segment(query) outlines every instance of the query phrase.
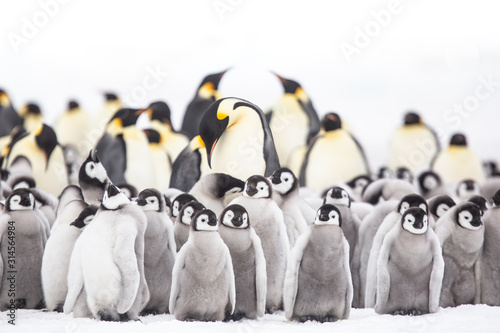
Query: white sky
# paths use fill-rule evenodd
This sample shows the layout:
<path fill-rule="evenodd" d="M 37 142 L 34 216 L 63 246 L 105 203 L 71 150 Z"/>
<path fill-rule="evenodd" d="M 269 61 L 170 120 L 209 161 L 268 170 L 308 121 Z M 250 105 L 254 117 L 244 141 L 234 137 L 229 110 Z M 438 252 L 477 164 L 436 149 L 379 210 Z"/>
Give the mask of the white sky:
<path fill-rule="evenodd" d="M 0 87 L 8 91 L 17 107 L 29 101 L 38 101 L 50 124 L 63 111 L 69 98 L 76 98 L 87 111 L 97 112 L 102 102 L 101 91 L 115 91 L 129 102 L 142 106 L 159 99 L 167 101 L 173 111 L 174 124 L 179 125 L 186 106 L 204 75 L 230 67 L 234 68 L 221 83 L 222 94 L 246 98 L 264 108 L 270 107 L 280 93 L 278 82 L 266 71 L 273 70 L 302 84 L 320 114 L 335 110 L 348 122 L 366 149 L 375 167 L 382 163 L 390 134 L 401 122 L 403 112 L 411 108 L 419 111 L 427 122 L 443 133 L 443 143 L 448 141 L 449 133 L 460 130 L 469 134 L 469 143 L 484 158 L 500 159 L 500 132 L 497 128 L 500 123 L 500 26 L 498 1 L 415 0 L 385 1 L 302 1 L 226 0 L 170 1 L 87 1 L 67 0 L 67 4 L 59 4 L 51 18 L 43 12 L 44 4 L 55 4 L 57 0 L 23 1 L 0 1 Z M 380 30 L 349 62 L 341 51 L 342 43 L 353 44 L 357 29 L 378 26 Z M 473 102 L 476 89 L 482 85 L 479 76 L 499 83 L 490 91 L 480 88 L 482 99 L 473 111 L 460 114 L 446 111 L 465 101 Z M 15 49 L 9 40 L 15 34 L 22 38 L 27 21 L 43 26 Z M 393 6 L 398 8 L 384 28 L 379 26 L 372 15 Z M 149 88 L 143 97 L 134 99 L 130 93 L 139 90 L 146 78 Z M 148 79 L 149 71 L 161 71 L 157 83 Z M 222 17 L 215 8 L 216 4 L 228 6 Z"/>

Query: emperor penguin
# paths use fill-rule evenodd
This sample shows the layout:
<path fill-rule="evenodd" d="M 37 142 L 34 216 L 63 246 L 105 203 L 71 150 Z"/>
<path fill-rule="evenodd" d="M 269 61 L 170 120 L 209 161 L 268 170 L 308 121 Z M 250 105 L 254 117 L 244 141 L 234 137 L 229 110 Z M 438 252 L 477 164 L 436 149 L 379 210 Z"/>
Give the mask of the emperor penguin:
<path fill-rule="evenodd" d="M 357 199 L 358 200 L 360 201 L 364 190 L 368 185 L 369 184 L 373 181 L 371 177 L 367 174 L 368 175 L 362 175 L 355 177 L 349 181 L 345 183 L 351 188 Z"/>
<path fill-rule="evenodd" d="M 173 162 L 190 141 L 187 136 L 174 130 L 171 120 L 171 114 L 170 109 L 166 103 L 161 101 L 157 101 L 149 105 L 146 112 L 150 120 L 150 127 L 158 132 L 162 138 L 161 146 L 168 155 L 170 160 Z"/>
<path fill-rule="evenodd" d="M 434 161 L 432 167 L 433 171 L 440 175 L 445 184 L 462 181 L 464 179 L 470 179 L 475 181 L 481 185 L 484 181 L 485 177 L 481 162 L 477 156 L 467 145 L 466 135 L 459 133 L 452 135 L 448 149 L 441 151 Z"/>
<path fill-rule="evenodd" d="M 251 226 L 247 211 L 241 205 L 230 205 L 221 213 L 219 221 L 219 233 L 229 250 L 231 256 L 235 278 L 235 290 L 236 294 L 235 309 L 231 319 L 234 320 L 239 320 L 243 318 L 256 319 L 263 316 L 265 311 L 266 291 L 267 286 L 266 263 L 260 239 L 257 235 L 255 231 Z"/>
<path fill-rule="evenodd" d="M 103 197 L 105 191 L 110 181 L 106 171 L 95 151 L 96 150 L 91 150 L 86 160 L 82 164 L 79 170 L 79 175 L 78 179 L 80 188 L 85 201 L 89 204 L 94 204 L 99 205 Z"/>
<path fill-rule="evenodd" d="M 41 219 L 40 215 L 35 212 L 35 198 L 29 189 L 16 189 L 6 199 L 4 208 L 0 215 L 0 311 L 6 311 L 9 307 L 31 309 L 40 309 L 43 305 L 43 295 L 40 272 L 46 237 L 44 223 Z M 12 249 L 15 245 L 15 261 L 12 261 Z M 15 284 L 15 295 L 12 294 L 11 284 Z M 15 271 L 13 280 L 11 271 Z"/>
<path fill-rule="evenodd" d="M 492 198 L 493 203 L 493 207 L 484 214 L 483 219 L 485 231 L 482 255 L 481 256 L 481 303 L 490 305 L 491 306 L 500 306 L 500 289 L 498 272 L 500 271 L 500 190 L 498 190 Z"/>
<path fill-rule="evenodd" d="M 475 181 L 471 179 L 465 179 L 457 183 L 455 192 L 456 198 L 459 203 L 467 200 L 471 197 L 476 195 L 480 195 L 480 188 L 476 181 Z"/>
<path fill-rule="evenodd" d="M 428 205 L 424 198 L 415 193 L 403 197 L 398 204 L 397 208 L 388 214 L 379 225 L 372 237 L 373 237 L 371 248 L 368 258 L 366 275 L 365 298 L 365 307 L 375 307 L 377 287 L 377 263 L 384 240 L 386 236 L 400 221 L 403 214 L 411 207 L 417 207 L 423 210 L 428 215 L 429 210 Z M 428 217 L 426 217 L 427 222 L 431 228 L 434 228 L 436 222 Z"/>
<path fill-rule="evenodd" d="M 242 196 L 233 200 L 230 204 L 238 204 L 244 207 L 247 211 L 253 227 L 261 240 L 262 245 L 266 262 L 267 282 L 266 311 L 270 313 L 282 309 L 283 303 L 283 286 L 287 263 L 289 256 L 290 248 L 282 211 L 272 198 L 272 188 L 270 182 L 266 178 L 256 175 L 247 179 Z"/>
<path fill-rule="evenodd" d="M 115 93 L 111 92 L 104 92 L 104 103 L 101 109 L 95 117 L 93 123 L 94 127 L 95 136 L 91 138 L 93 142 L 92 141 L 92 146 L 94 146 L 105 131 L 107 125 L 113 116 L 118 110 L 122 108 L 122 104 L 120 99 Z"/>
<path fill-rule="evenodd" d="M 59 117 L 54 128 L 58 138 L 59 142 L 62 146 L 67 146 L 71 147 L 77 151 L 80 159 L 84 159 L 91 146 L 88 142 L 87 134 L 89 130 L 91 120 L 89 114 L 85 112 L 75 100 L 71 100 L 68 104 L 67 110 Z"/>
<path fill-rule="evenodd" d="M 167 313 L 172 279 L 172 271 L 177 251 L 174 236 L 174 227 L 166 210 L 166 204 L 164 196 L 155 188 L 146 189 L 139 193 L 136 203 L 142 209 L 146 216 L 147 220 L 147 226 L 144 237 L 144 271 L 146 280 L 150 295 L 150 299 L 143 311 L 144 314 L 156 314 Z"/>
<path fill-rule="evenodd" d="M 349 318 L 353 294 L 353 288 L 349 264 L 349 245 L 342 232 L 342 217 L 340 212 L 334 205 L 326 204 L 319 209 L 313 225 L 309 226 L 307 232 L 301 235 L 291 253 L 286 272 L 284 291 L 285 316 L 290 320 L 295 320 L 303 322 L 310 320 L 314 320 L 322 322 L 330 322 Z"/>
<path fill-rule="evenodd" d="M 416 207 L 407 209 L 401 217 L 400 222 L 391 229 L 384 239 L 377 262 L 377 287 L 375 312 L 379 314 L 414 315 L 418 315 L 437 312 L 439 308 L 439 302 L 445 266 L 439 240 L 428 222 L 428 213 L 420 208 Z"/>
<path fill-rule="evenodd" d="M 212 211 L 205 209 L 196 214 L 193 218 L 189 239 L 179 252 L 174 265 L 172 276 L 172 283 L 169 306 L 170 310 L 178 321 L 222 321 L 233 314 L 236 302 L 235 279 L 231 256 L 228 248 L 224 243 L 218 231 L 217 217 Z"/>
<path fill-rule="evenodd" d="M 85 202 L 85 201 L 81 188 L 75 185 L 69 185 L 60 193 L 56 212 L 56 217 L 60 217 L 65 206 L 70 202 L 75 200 L 77 201 L 81 201 Z M 57 218 L 56 221 L 53 226 L 53 230 L 57 225 Z"/>
<path fill-rule="evenodd" d="M 204 142 L 198 134 L 190 142 L 179 155 L 172 164 L 172 172 L 170 180 L 170 187 L 178 189 L 187 193 L 199 179 L 205 175 L 211 173 L 208 163 L 206 148 Z"/>
<path fill-rule="evenodd" d="M 486 179 L 484 183 L 481 186 L 481 194 L 486 198 L 487 198 L 490 205 L 493 204 L 492 198 L 495 194 L 498 189 L 500 189 L 500 175 L 496 175 Z"/>
<path fill-rule="evenodd" d="M 172 208 L 170 214 L 172 221 L 175 221 L 177 218 L 181 209 L 182 209 L 184 205 L 192 201 L 198 201 L 195 197 L 187 193 L 182 193 L 178 195 L 172 200 Z"/>
<path fill-rule="evenodd" d="M 111 181 L 115 184 L 121 184 L 128 183 L 139 189 L 154 187 L 156 178 L 152 155 L 148 147 L 148 140 L 145 133 L 136 126 L 137 119 L 145 111 L 143 110 L 125 108 L 117 111 L 109 122 L 103 135 L 96 146 L 97 153 Z"/>
<path fill-rule="evenodd" d="M 312 209 L 304 199 L 300 195 L 299 191 L 298 180 L 293 172 L 288 168 L 279 168 L 269 177 L 273 190 L 273 200 L 276 202 L 283 213 L 284 221 L 290 245 L 292 249 L 298 237 L 307 230 L 308 222 L 305 217 Z"/>
<path fill-rule="evenodd" d="M 396 179 L 400 179 L 408 182 L 411 184 L 413 184 L 414 179 L 413 172 L 409 169 L 405 167 L 398 167 L 395 171 L 395 173 Z"/>
<path fill-rule="evenodd" d="M 405 114 L 403 125 L 395 131 L 392 137 L 389 150 L 388 167 L 393 170 L 404 167 L 413 173 L 416 173 L 429 168 L 433 160 L 440 151 L 439 139 L 433 129 L 426 125 L 418 113 L 411 111 Z"/>
<path fill-rule="evenodd" d="M 86 225 L 92 221 L 98 209 L 96 205 L 89 206 L 81 200 L 73 200 L 65 205 L 58 217 L 58 221 L 57 228 L 53 229 L 45 247 L 41 269 L 41 274 L 45 305 L 48 310 L 62 312 L 68 289 L 68 280 L 67 280 L 70 258 L 76 241 L 84 229 Z"/>
<path fill-rule="evenodd" d="M 191 139 L 198 135 L 201 120 L 205 112 L 210 106 L 214 102 L 218 100 L 222 97 L 218 90 L 218 86 L 227 69 L 221 72 L 208 75 L 203 79 L 199 86 L 195 95 L 188 105 L 184 115 L 182 126 L 182 132 Z"/>
<path fill-rule="evenodd" d="M 413 185 L 406 181 L 399 179 L 378 179 L 368 184 L 363 192 L 362 196 L 362 200 L 373 205 L 376 205 L 381 202 L 386 201 L 395 200 L 399 200 L 406 195 L 411 194 L 417 192 L 417 190 Z"/>
<path fill-rule="evenodd" d="M 109 184 L 104 196 L 100 207 L 93 221 L 87 226 L 78 239 L 72 252 L 68 274 L 68 292 L 64 305 L 64 313 L 69 315 L 73 310 L 84 311 L 78 308 L 80 299 L 85 298 L 88 309 L 95 319 L 107 321 L 114 321 L 137 320 L 140 312 L 146 305 L 149 300 L 149 293 L 144 273 L 144 235 L 147 224 L 146 216 L 138 206 L 131 203 L 129 199 L 114 184 Z"/>
<path fill-rule="evenodd" d="M 19 111 L 19 115 L 23 118 L 23 126 L 26 130 L 26 131 L 30 133 L 37 130 L 44 122 L 42 113 L 40 108 L 38 104 L 32 103 L 28 103 L 22 107 Z"/>
<path fill-rule="evenodd" d="M 276 74 L 283 86 L 284 92 L 270 112 L 266 114 L 274 139 L 275 144 L 279 159 L 284 166 L 289 166 L 289 161 L 292 157 L 294 149 L 306 146 L 310 140 L 320 131 L 320 121 L 316 111 L 313 106 L 312 102 L 299 83 L 293 80 L 285 78 Z"/>
<path fill-rule="evenodd" d="M 6 163 L 8 169 L 19 156 L 23 156 L 29 161 L 32 168 L 33 177 L 38 187 L 57 197 L 68 184 L 68 177 L 63 149 L 58 142 L 57 137 L 53 129 L 49 126 L 45 124 L 41 124 L 35 131 L 21 138 L 13 144 L 8 153 Z"/>
<path fill-rule="evenodd" d="M 439 195 L 441 196 L 436 196 L 428 200 L 428 203 L 430 216 L 432 216 L 436 222 L 436 224 L 438 223 L 440 218 L 452 207 L 456 205 L 455 201 L 449 196 L 447 195 Z"/>
<path fill-rule="evenodd" d="M 444 195 L 449 195 L 448 191 L 446 187 L 442 182 L 441 177 L 436 173 L 431 170 L 428 170 L 423 172 L 418 176 L 417 181 L 419 190 L 421 194 L 424 198 L 429 199 L 435 196 Z"/>
<path fill-rule="evenodd" d="M 174 228 L 174 233 L 177 251 L 179 251 L 182 247 L 187 241 L 189 236 L 189 232 L 192 219 L 200 210 L 206 209 L 204 205 L 197 201 L 191 201 L 185 204 L 184 204 L 177 217 L 175 221 Z"/>
<path fill-rule="evenodd" d="M 21 126 L 23 121 L 13 106 L 10 99 L 8 94 L 2 89 L 0 89 L 0 138 L 8 137 L 12 130 L 17 126 Z"/>
<path fill-rule="evenodd" d="M 307 187 L 318 192 L 322 192 L 336 182 L 341 181 L 349 181 L 358 176 L 370 173 L 369 168 L 365 154 L 358 141 L 346 130 L 342 128 L 342 122 L 338 114 L 334 113 L 327 113 L 323 119 L 322 124 L 322 129 L 310 144 L 302 165 L 300 175 L 300 185 Z"/>
<path fill-rule="evenodd" d="M 243 190 L 245 183 L 241 180 L 222 173 L 216 173 L 212 174 L 209 174 L 201 178 L 192 188 L 188 193 L 192 195 L 208 209 L 212 210 L 218 217 L 226 207 L 225 201 L 226 197 L 229 197 L 234 194 L 239 193 Z"/>
<path fill-rule="evenodd" d="M 452 307 L 464 304 L 478 304 L 480 301 L 481 264 L 480 260 L 484 241 L 484 233 L 485 229 L 481 217 L 481 210 L 476 204 L 469 202 L 465 202 L 453 207 L 442 217 L 436 227 L 436 232 L 441 244 L 445 266 L 443 282 L 440 299 L 440 307 Z"/>
<path fill-rule="evenodd" d="M 155 171 L 156 179 L 156 187 L 163 190 L 168 189 L 172 171 L 172 164 L 168 154 L 161 146 L 164 139 L 162 135 L 157 131 L 153 129 L 145 129 L 144 132 L 147 137 Z"/>
<path fill-rule="evenodd" d="M 280 167 L 278 156 L 275 147 L 272 133 L 261 109 L 255 105 L 245 100 L 231 97 L 221 99 L 213 103 L 203 116 L 200 126 L 200 135 L 206 148 L 207 156 L 207 161 L 212 173 L 222 172 L 240 179 L 246 179 L 254 175 L 263 175 L 267 177 Z"/>

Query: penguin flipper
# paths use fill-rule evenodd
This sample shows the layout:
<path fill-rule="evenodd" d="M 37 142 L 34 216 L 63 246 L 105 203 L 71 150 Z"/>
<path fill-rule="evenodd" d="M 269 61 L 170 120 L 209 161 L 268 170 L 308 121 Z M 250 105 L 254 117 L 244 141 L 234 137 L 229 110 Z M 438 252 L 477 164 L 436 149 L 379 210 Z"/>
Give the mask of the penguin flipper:
<path fill-rule="evenodd" d="M 350 269 L 350 262 L 349 255 L 350 251 L 349 244 L 346 238 L 343 236 L 344 259 L 344 271 L 346 272 L 346 276 L 348 283 L 346 294 L 345 305 L 344 310 L 343 319 L 348 319 L 350 315 L 350 312 L 352 304 L 354 292 L 353 290 L 352 275 Z"/>
<path fill-rule="evenodd" d="M 363 148 L 360 143 L 352 134 L 348 132 L 348 133 L 358 148 L 362 156 L 363 160 L 364 161 L 366 170 L 366 174 L 371 174 L 371 170 L 369 164 L 366 154 Z"/>
<path fill-rule="evenodd" d="M 439 239 L 432 229 L 430 229 L 426 232 L 432 237 L 429 237 L 431 242 L 431 250 L 433 255 L 432 268 L 429 284 L 429 313 L 436 313 L 439 309 L 439 305 L 442 283 L 444 275 L 444 266 L 445 264 L 443 259 L 441 246 L 439 242 Z"/>
<path fill-rule="evenodd" d="M 225 269 L 225 274 L 227 279 L 230 283 L 229 288 L 228 299 L 231 310 L 230 312 L 231 316 L 234 312 L 235 307 L 236 303 L 236 293 L 235 282 L 234 271 L 233 267 L 232 260 L 229 249 L 225 245 L 225 258 L 226 262 Z"/>
<path fill-rule="evenodd" d="M 170 187 L 179 189 L 184 192 L 188 192 L 199 179 L 200 179 L 201 175 L 200 167 L 201 163 L 201 154 L 196 150 L 192 151 L 190 146 L 188 145 L 178 156 L 175 160 L 172 165 L 172 171 L 170 181 Z"/>
<path fill-rule="evenodd" d="M 265 258 L 260 239 L 253 228 L 250 228 L 250 236 L 255 255 L 256 275 L 256 281 L 257 317 L 263 317 L 265 312 L 265 306 L 267 290 L 267 282 L 266 263 Z"/>
<path fill-rule="evenodd" d="M 189 248 L 191 243 L 189 239 L 181 248 L 177 254 L 175 262 L 172 271 L 172 281 L 170 293 L 169 306 L 169 311 L 171 314 L 175 314 L 175 305 L 181 291 L 180 290 L 179 285 L 180 277 L 181 273 L 184 268 L 187 249 Z"/>
<path fill-rule="evenodd" d="M 84 283 L 83 276 L 81 269 L 81 240 L 85 238 L 84 234 L 82 238 L 81 236 L 76 242 L 71 255 L 70 262 L 68 270 L 68 276 L 67 281 L 68 290 L 64 304 L 63 308 L 64 314 L 70 314 L 73 310 L 81 292 L 84 287 Z"/>
<path fill-rule="evenodd" d="M 309 122 L 309 130 L 306 144 L 307 143 L 311 142 L 314 138 L 319 132 L 321 128 L 321 124 L 317 113 L 311 101 L 312 100 L 309 100 L 305 103 L 298 99 L 298 101 L 302 108 L 305 112 L 308 118 Z"/>
<path fill-rule="evenodd" d="M 380 314 L 383 313 L 385 307 L 387 303 L 389 297 L 390 285 L 390 274 L 388 269 L 388 265 L 391 248 L 396 236 L 398 229 L 394 229 L 388 233 L 383 242 L 377 262 L 377 291 L 375 307 L 375 312 Z"/>
<path fill-rule="evenodd" d="M 311 233 L 310 227 L 307 231 L 298 238 L 292 250 L 288 261 L 284 284 L 284 290 L 283 299 L 284 305 L 285 315 L 287 319 L 291 319 L 293 315 L 298 286 L 298 277 L 300 265 L 303 257 L 303 253 L 309 241 Z"/>

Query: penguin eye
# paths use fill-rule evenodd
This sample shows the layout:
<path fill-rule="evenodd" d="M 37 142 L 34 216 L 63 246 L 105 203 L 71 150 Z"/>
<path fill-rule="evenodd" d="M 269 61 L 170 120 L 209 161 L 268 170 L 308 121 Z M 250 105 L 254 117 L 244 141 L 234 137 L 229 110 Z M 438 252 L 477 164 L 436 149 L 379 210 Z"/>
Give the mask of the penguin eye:
<path fill-rule="evenodd" d="M 94 169 L 95 167 L 96 166 L 92 163 L 90 166 L 91 169 Z"/>

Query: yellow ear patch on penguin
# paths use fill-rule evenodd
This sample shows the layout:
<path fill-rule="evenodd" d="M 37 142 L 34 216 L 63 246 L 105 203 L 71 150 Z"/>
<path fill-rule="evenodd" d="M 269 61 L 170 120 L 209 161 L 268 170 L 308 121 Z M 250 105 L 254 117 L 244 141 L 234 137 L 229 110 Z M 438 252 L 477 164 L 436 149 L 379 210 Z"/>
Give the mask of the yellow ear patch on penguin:
<path fill-rule="evenodd" d="M 302 101 L 307 101 L 309 99 L 307 95 L 303 89 L 301 88 L 303 87 L 298 87 L 295 92 L 295 94 L 298 99 Z"/>
<path fill-rule="evenodd" d="M 220 120 L 222 120 L 228 117 L 229 116 L 228 113 L 224 112 L 226 111 L 218 110 L 217 113 L 217 118 Z"/>
<path fill-rule="evenodd" d="M 35 132 L 35 136 L 39 136 L 41 133 L 43 129 L 43 124 L 40 124 L 38 128 L 37 128 Z"/>
<path fill-rule="evenodd" d="M 192 139 L 190 146 L 193 151 L 197 149 L 200 149 L 205 148 L 205 144 L 203 140 L 200 135 L 198 135 Z"/>

